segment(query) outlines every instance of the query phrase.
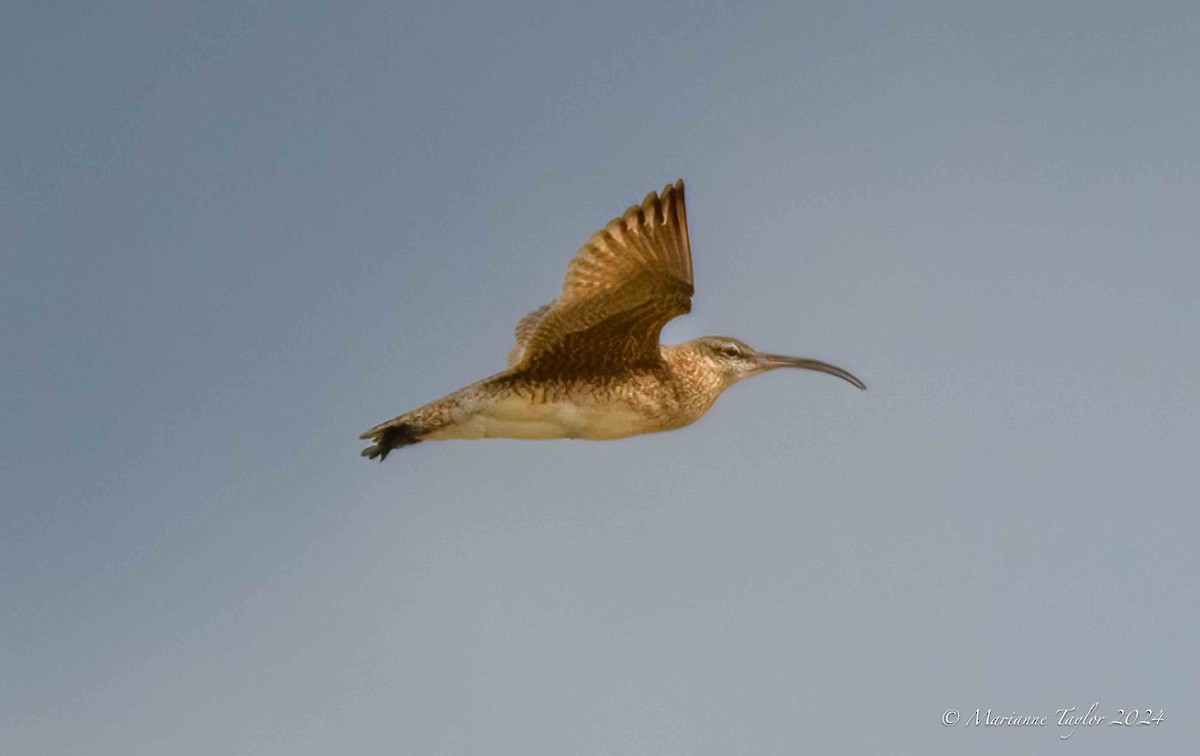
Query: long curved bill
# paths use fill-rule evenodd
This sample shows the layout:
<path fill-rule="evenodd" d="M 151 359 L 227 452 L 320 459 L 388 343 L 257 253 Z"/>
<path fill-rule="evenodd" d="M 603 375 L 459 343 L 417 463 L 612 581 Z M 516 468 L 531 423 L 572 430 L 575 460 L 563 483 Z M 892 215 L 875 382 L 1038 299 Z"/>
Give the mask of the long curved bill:
<path fill-rule="evenodd" d="M 768 370 L 779 368 L 800 368 L 829 374 L 840 378 L 863 390 L 867 389 L 865 384 L 851 373 L 839 367 L 814 359 L 759 353 L 757 357 L 761 369 Z"/>

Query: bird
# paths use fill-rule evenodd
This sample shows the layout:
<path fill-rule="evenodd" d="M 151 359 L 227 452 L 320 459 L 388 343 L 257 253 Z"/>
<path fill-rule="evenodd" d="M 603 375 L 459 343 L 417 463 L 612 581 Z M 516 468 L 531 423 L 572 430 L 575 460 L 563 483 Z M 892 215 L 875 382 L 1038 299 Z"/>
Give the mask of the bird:
<path fill-rule="evenodd" d="M 515 329 L 516 346 L 509 352 L 508 369 L 371 428 L 359 437 L 371 442 L 360 455 L 382 461 L 394 450 L 428 440 L 501 438 L 609 440 L 682 428 L 701 418 L 725 390 L 742 380 L 779 368 L 798 368 L 834 375 L 863 390 L 866 384 L 846 370 L 819 360 L 759 352 L 738 339 L 709 335 L 676 345 L 660 344 L 660 331 L 669 320 L 690 312 L 694 278 L 682 178 L 626 210 L 589 239 L 570 262 L 560 296 L 522 318 Z"/>

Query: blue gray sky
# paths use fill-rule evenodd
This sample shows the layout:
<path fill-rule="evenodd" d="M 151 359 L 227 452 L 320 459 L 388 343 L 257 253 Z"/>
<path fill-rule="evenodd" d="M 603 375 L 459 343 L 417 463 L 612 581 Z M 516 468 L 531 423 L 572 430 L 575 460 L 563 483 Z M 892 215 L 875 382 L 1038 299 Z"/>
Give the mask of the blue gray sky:
<path fill-rule="evenodd" d="M 1197 451 L 1200 447 L 1200 98 L 1200 12 L 1193 3 L 279 3 L 27 3 L 7 9 L 0 30 L 0 392 L 0 752 L 7 754 L 1065 754 L 1178 753 L 1200 741 Z M 826 358 L 866 380 L 865 394 L 829 376 L 777 372 L 733 388 L 700 423 L 678 432 L 606 443 L 490 441 L 419 444 L 375 465 L 358 458 L 361 430 L 503 368 L 517 319 L 556 295 L 567 262 L 587 236 L 646 193 L 685 178 L 697 284 L 694 313 L 667 326 L 666 341 L 726 333 L 766 350 Z M 1056 710 L 1097 704 L 1103 717 L 1131 707 L 1164 712 L 1159 726 L 1058 728 Z M 968 726 L 962 722 L 985 711 L 1052 718 L 1046 728 Z"/>

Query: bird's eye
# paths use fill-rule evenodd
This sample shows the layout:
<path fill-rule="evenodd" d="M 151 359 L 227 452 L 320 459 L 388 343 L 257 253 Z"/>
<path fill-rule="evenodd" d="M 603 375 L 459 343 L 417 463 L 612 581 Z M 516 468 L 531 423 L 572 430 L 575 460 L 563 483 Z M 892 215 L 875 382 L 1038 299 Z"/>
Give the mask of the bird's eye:
<path fill-rule="evenodd" d="M 732 357 L 740 357 L 742 353 L 738 346 L 731 344 L 727 344 L 721 346 L 720 350 L 724 355 Z"/>

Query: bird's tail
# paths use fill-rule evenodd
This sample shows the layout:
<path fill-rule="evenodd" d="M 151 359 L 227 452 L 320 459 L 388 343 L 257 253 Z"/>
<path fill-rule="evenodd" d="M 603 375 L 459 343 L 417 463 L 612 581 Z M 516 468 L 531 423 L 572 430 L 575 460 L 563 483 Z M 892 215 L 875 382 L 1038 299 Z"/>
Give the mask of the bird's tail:
<path fill-rule="evenodd" d="M 391 450 L 437 438 L 478 438 L 480 435 L 455 434 L 454 429 L 462 421 L 470 416 L 470 408 L 464 405 L 464 398 L 477 388 L 473 385 L 423 406 L 398 416 L 363 433 L 359 438 L 375 442 L 360 453 L 369 459 L 385 459 Z"/>
<path fill-rule="evenodd" d="M 406 421 L 409 415 L 402 415 L 379 425 L 362 434 L 359 438 L 375 442 L 362 450 L 361 455 L 369 459 L 378 459 L 382 462 L 387 456 L 394 449 L 419 443 L 423 434 L 417 425 Z"/>

